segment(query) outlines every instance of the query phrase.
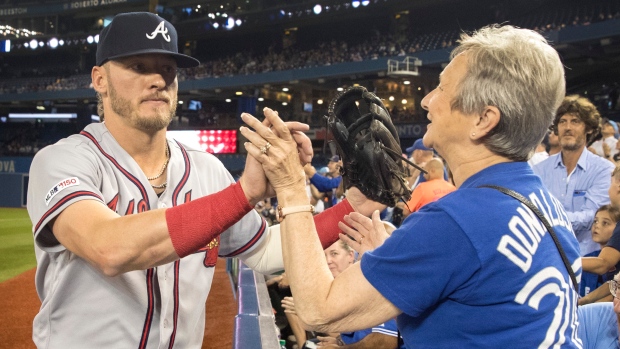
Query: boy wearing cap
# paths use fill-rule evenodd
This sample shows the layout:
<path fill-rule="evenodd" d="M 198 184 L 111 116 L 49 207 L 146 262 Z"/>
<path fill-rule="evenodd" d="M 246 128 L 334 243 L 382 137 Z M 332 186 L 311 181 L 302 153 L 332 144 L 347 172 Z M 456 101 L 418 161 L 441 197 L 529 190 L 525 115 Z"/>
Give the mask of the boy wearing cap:
<path fill-rule="evenodd" d="M 218 159 L 210 154 L 193 149 L 166 137 L 166 128 L 176 113 L 178 86 L 177 69 L 197 66 L 199 61 L 178 52 L 176 30 L 170 23 L 150 12 L 118 14 L 102 31 L 91 76 L 99 101 L 98 110 L 105 122 L 88 125 L 84 130 L 38 152 L 31 167 L 27 207 L 32 222 L 37 260 L 36 286 L 42 305 L 33 323 L 33 340 L 38 348 L 200 348 L 202 344 L 206 301 L 218 256 L 235 256 L 259 272 L 271 273 L 282 269 L 281 245 L 277 228 L 268 229 L 265 222 L 252 207 L 270 195 L 261 166 L 251 157 L 247 160 L 244 174 L 237 184 Z M 294 132 L 304 161 L 312 159 L 310 141 L 296 130 L 305 130 L 305 125 L 289 122 L 288 127 Z M 327 246 L 338 239 L 337 215 L 322 222 L 318 215 L 316 224 L 325 227 Z M 338 208 L 341 215 L 353 207 L 347 202 Z"/>
<path fill-rule="evenodd" d="M 613 125 L 609 119 L 603 117 L 601 131 L 602 138 L 592 143 L 589 150 L 596 154 L 609 160 L 613 161 L 613 157 L 618 153 L 617 145 L 618 141 L 615 136 L 616 131 Z"/>

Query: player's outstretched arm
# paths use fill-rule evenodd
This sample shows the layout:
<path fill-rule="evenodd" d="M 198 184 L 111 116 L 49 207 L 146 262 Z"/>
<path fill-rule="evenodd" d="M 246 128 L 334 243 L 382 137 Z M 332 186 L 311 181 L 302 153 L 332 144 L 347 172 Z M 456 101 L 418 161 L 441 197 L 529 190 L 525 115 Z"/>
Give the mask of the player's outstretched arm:
<path fill-rule="evenodd" d="M 65 248 L 88 261 L 108 276 L 114 276 L 132 270 L 142 270 L 170 262 L 190 254 L 205 246 L 216 237 L 242 218 L 253 209 L 256 199 L 246 197 L 243 189 L 240 183 L 236 183 L 219 192 L 167 209 L 158 209 L 121 217 L 102 203 L 94 200 L 83 200 L 70 205 L 59 214 L 49 225 L 55 237 Z"/>

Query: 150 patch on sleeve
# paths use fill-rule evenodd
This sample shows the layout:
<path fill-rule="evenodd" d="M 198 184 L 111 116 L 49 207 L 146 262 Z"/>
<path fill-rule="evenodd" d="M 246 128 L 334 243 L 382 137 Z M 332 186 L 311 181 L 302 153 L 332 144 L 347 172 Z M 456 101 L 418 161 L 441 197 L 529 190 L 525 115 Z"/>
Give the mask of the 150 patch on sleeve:
<path fill-rule="evenodd" d="M 72 177 L 67 179 L 63 180 L 50 189 L 47 194 L 45 198 L 45 205 L 49 205 L 50 201 L 61 191 L 69 187 L 79 185 L 79 179 L 76 177 Z"/>

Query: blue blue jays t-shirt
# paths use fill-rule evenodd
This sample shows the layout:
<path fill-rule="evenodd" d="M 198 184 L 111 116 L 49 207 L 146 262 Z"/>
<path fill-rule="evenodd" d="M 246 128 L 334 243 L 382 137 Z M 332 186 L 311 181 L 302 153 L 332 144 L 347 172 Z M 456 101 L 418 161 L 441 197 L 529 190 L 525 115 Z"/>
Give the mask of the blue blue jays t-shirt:
<path fill-rule="evenodd" d="M 569 275 L 550 236 L 536 215 L 515 199 L 493 189 L 478 187 L 484 185 L 498 185 L 514 190 L 529 199 L 542 211 L 553 227 L 573 268 L 580 270 L 579 246 L 561 204 L 549 194 L 526 162 L 513 162 L 494 165 L 481 171 L 467 179 L 458 190 L 410 215 L 382 246 L 364 255 L 361 266 L 364 276 L 379 292 L 403 312 L 396 320 L 407 348 L 578 348 L 582 346 L 576 332 L 577 291 L 573 289 Z"/>
<path fill-rule="evenodd" d="M 340 334 L 342 340 L 345 345 L 349 345 L 360 341 L 370 334 L 373 333 L 379 333 L 385 335 L 396 337 L 399 337 L 396 321 L 393 319 L 382 324 L 366 329 L 358 331 L 352 332 L 344 332 Z M 405 346 L 400 346 L 399 349 L 405 349 Z"/>
<path fill-rule="evenodd" d="M 586 272 L 582 272 L 581 279 L 579 287 L 580 287 L 580 296 L 582 297 L 593 291 L 600 286 L 607 280 L 605 275 L 599 275 L 594 273 Z M 596 257 L 600 254 L 601 250 L 597 250 L 588 254 L 582 257 Z"/>

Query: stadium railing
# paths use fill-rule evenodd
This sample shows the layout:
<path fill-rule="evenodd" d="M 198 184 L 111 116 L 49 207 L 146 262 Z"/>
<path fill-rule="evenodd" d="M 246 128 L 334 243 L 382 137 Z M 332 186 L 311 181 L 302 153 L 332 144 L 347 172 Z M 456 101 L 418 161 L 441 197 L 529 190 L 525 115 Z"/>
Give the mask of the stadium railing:
<path fill-rule="evenodd" d="M 228 271 L 234 286 L 234 280 L 236 280 L 236 296 L 238 303 L 238 313 L 235 318 L 233 337 L 233 349 L 278 349 L 280 348 L 277 328 L 268 292 L 263 275 L 254 271 L 246 266 L 241 261 L 229 259 L 227 266 Z"/>

